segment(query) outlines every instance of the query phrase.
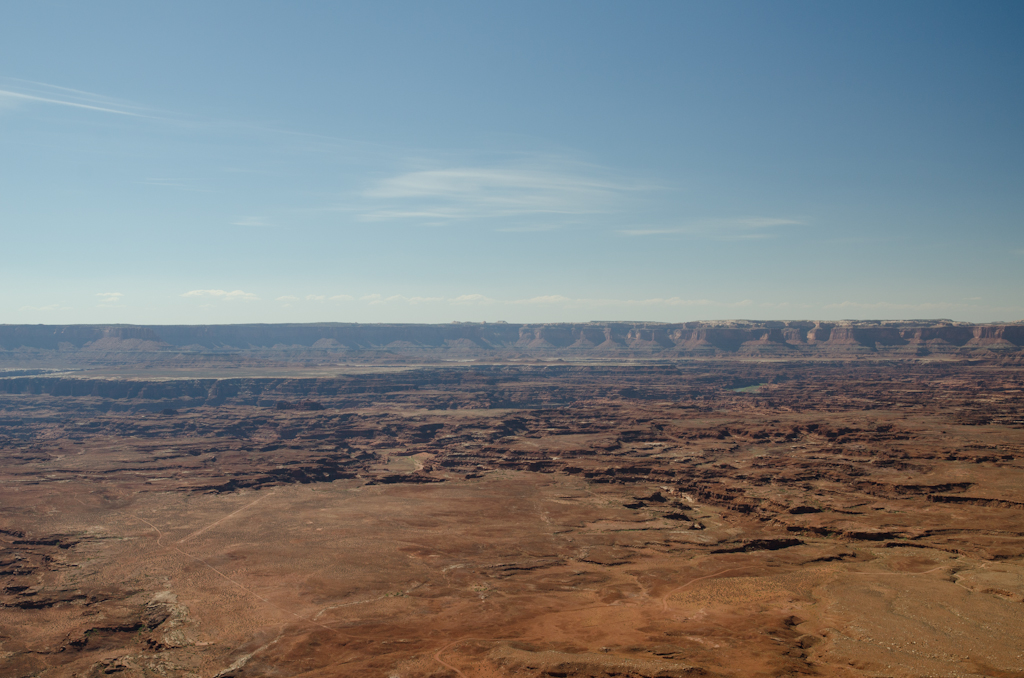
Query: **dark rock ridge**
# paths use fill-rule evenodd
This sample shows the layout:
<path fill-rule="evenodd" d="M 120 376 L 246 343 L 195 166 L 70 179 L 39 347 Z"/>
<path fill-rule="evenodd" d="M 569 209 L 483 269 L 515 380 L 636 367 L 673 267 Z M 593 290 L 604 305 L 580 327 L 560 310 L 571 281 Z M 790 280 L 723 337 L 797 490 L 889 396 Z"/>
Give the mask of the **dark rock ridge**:
<path fill-rule="evenodd" d="M 734 321 L 667 323 L 607 322 L 544 324 L 470 323 L 432 324 L 363 324 L 341 323 L 137 326 L 131 325 L 0 325 L 0 357 L 43 351 L 63 353 L 132 353 L 136 354 L 274 352 L 334 353 L 354 351 L 385 351 L 391 353 L 562 353 L 573 355 L 620 353 L 664 354 L 678 357 L 731 354 L 813 356 L 870 354 L 919 355 L 940 354 L 1015 353 L 1024 350 L 1024 322 L 1001 324 L 969 324 L 943 320 L 911 321 Z"/>

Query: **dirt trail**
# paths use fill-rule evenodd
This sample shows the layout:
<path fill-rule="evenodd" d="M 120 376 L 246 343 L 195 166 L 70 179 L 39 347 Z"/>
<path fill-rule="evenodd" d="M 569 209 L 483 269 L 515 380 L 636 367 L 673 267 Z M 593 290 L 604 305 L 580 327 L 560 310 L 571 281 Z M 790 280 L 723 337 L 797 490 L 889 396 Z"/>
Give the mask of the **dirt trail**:
<path fill-rule="evenodd" d="M 662 610 L 666 612 L 668 611 L 668 598 L 677 592 L 697 582 L 718 576 L 730 572 L 740 570 L 754 569 L 754 566 L 745 566 L 725 569 L 712 574 L 706 575 L 689 581 L 681 586 L 671 590 L 662 597 Z"/>
<path fill-rule="evenodd" d="M 177 543 L 182 543 L 205 532 L 246 509 L 275 493 L 271 491 L 258 497 L 253 501 L 230 513 L 202 528 L 178 540 Z"/>
<path fill-rule="evenodd" d="M 309 624 L 347 637 L 351 636 L 292 611 L 283 608 L 257 593 L 200 558 L 186 552 L 174 544 L 167 547 L 209 569 L 225 580 L 233 584 L 251 596 L 277 610 Z M 252 505 L 264 497 L 260 497 L 256 500 L 220 519 L 191 535 L 189 537 L 207 530 L 226 519 L 236 514 L 240 511 Z M 132 517 L 146 524 L 157 533 L 157 545 L 163 547 L 162 541 L 163 535 L 162 531 L 150 522 L 138 516 Z M 183 539 L 175 543 L 182 543 Z"/>
<path fill-rule="evenodd" d="M 459 677 L 466 678 L 466 674 L 455 666 L 444 661 L 441 657 L 442 653 L 462 642 L 473 640 L 484 640 L 486 639 L 472 638 L 462 638 L 451 642 L 436 651 L 433 657 L 435 661 L 436 661 L 446 668 L 455 672 Z"/>

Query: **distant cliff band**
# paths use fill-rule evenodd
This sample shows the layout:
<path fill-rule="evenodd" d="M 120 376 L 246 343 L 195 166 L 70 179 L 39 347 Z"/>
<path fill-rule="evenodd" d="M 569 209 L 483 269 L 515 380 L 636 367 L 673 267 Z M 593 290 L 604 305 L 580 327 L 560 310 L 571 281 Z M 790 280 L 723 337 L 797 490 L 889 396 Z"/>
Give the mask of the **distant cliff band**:
<path fill-rule="evenodd" d="M 1024 323 L 992 324 L 970 324 L 947 321 L 892 321 L 830 322 L 808 321 L 725 321 L 668 324 L 615 322 L 540 324 L 474 323 L 429 324 L 364 324 L 338 323 L 205 325 L 0 325 L 0 354 L 35 352 L 180 353 L 295 351 L 314 352 L 385 351 L 395 353 L 490 353 L 499 352 L 595 354 L 604 353 L 660 354 L 666 357 L 731 354 L 812 356 L 882 353 L 917 355 L 940 354 L 1006 354 L 1024 351 Z"/>

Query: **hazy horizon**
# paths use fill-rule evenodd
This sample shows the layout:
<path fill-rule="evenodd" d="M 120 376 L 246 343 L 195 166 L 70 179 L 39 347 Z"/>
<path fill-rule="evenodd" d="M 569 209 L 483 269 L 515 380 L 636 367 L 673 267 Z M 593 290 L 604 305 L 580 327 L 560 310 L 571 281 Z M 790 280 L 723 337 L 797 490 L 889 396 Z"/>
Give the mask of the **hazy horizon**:
<path fill-rule="evenodd" d="M 368 4 L 202 3 L 148 4 L 41 2 L 0 8 L 0 230 L 6 255 L 0 273 L 0 324 L 207 324 L 321 322 L 584 322 L 597 317 L 626 322 L 681 322 L 749 317 L 809 320 L 947 318 L 963 322 L 1015 322 L 1024 319 L 1024 46 L 1021 3 L 871 2 L 844 5 L 797 2 L 482 4 L 390 2 Z"/>
<path fill-rule="evenodd" d="M 703 319 L 672 321 L 662 321 L 624 318 L 612 320 L 558 320 L 552 321 L 462 320 L 417 323 L 401 321 L 387 322 L 368 322 L 331 320 L 298 322 L 184 323 L 0 323 L 0 327 L 154 327 L 240 326 L 247 325 L 441 325 L 458 324 L 481 325 L 519 325 L 523 326 L 558 325 L 671 325 L 691 324 L 753 326 L 770 324 L 819 323 L 830 325 L 902 325 L 910 327 L 920 325 L 939 325 L 947 323 L 970 326 L 989 325 L 1015 325 L 1024 324 L 1024 320 L 1009 320 L 1001 319 L 973 322 L 947 318 L 841 318 L 833 319 L 811 318 L 757 318 Z"/>

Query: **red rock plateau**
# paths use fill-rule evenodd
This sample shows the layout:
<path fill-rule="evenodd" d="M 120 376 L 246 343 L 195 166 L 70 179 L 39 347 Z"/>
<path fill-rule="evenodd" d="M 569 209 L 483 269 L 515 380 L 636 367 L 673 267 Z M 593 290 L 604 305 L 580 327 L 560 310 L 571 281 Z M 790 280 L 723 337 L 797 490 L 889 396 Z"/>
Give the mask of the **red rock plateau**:
<path fill-rule="evenodd" d="M 117 357 L 132 362 L 159 360 L 220 357 L 277 358 L 287 352 L 292 360 L 356 353 L 364 359 L 373 352 L 385 357 L 501 356 L 506 358 L 554 354 L 575 359 L 624 356 L 673 358 L 727 356 L 804 358 L 823 358 L 883 355 L 888 357 L 925 356 L 985 357 L 1021 353 L 1024 348 L 1024 323 L 977 325 L 944 321 L 859 321 L 837 322 L 791 321 L 766 322 L 748 321 L 696 322 L 673 324 L 645 323 L 601 323 L 522 325 L 502 323 L 454 323 L 446 325 L 365 325 L 341 323 L 258 325 L 167 326 L 85 325 L 57 326 L 33 325 L 0 325 L 0 361 L 23 364 L 35 360 L 53 364 L 62 360 L 80 364 L 117 362 Z"/>
<path fill-rule="evenodd" d="M 949 323 L 734 323 L 673 325 L 605 324 L 567 325 L 94 327 L 0 326 L 0 653 L 0 676 L 389 677 L 975 676 L 1024 677 L 1024 369 L 1021 324 L 975 326 Z"/>

